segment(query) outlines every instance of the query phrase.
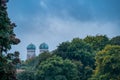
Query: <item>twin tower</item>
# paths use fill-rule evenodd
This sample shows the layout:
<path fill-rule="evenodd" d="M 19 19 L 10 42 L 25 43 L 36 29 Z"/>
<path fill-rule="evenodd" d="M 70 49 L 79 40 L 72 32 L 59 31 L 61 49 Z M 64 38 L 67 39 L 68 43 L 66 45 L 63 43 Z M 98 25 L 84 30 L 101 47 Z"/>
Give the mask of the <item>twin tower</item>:
<path fill-rule="evenodd" d="M 27 47 L 27 59 L 30 59 L 35 57 L 36 55 L 35 51 L 36 53 L 36 46 L 35 45 L 31 43 L 31 45 L 30 43 Z M 42 43 L 41 45 L 40 43 L 39 49 L 39 53 L 48 52 L 49 50 L 49 48 L 47 44 L 46 43 Z"/>

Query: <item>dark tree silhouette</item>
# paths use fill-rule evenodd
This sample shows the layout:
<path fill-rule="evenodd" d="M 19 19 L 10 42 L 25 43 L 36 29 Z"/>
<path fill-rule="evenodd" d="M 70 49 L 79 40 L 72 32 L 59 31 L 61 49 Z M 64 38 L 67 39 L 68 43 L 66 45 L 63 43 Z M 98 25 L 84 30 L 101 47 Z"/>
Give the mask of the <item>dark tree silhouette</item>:
<path fill-rule="evenodd" d="M 19 56 L 19 52 L 15 51 L 17 52 L 12 53 L 8 53 L 8 52 L 11 48 L 11 45 L 15 45 L 19 43 L 21 41 L 17 38 L 16 37 L 16 36 L 13 30 L 14 30 L 14 27 L 16 27 L 15 23 L 12 23 L 9 18 L 8 16 L 7 9 L 7 5 L 6 5 L 8 1 L 9 0 L 0 0 L 0 76 L 1 74 L 0 80 L 16 80 L 16 71 L 15 66 L 19 61 L 20 63 Z"/>

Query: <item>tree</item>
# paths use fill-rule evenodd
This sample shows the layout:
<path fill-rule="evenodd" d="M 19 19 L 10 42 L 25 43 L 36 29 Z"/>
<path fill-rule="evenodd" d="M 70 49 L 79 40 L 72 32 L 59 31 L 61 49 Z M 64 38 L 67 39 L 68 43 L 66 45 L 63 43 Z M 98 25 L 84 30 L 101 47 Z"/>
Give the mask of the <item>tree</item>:
<path fill-rule="evenodd" d="M 12 23 L 9 18 L 7 13 L 7 9 L 6 2 L 7 4 L 8 0 L 0 0 L 0 75 L 2 75 L 0 78 L 0 80 L 16 80 L 16 76 L 15 73 L 16 73 L 15 69 L 15 65 L 20 61 L 19 58 L 19 52 L 11 53 L 8 54 L 7 52 L 7 51 L 11 49 L 11 45 L 15 45 L 19 43 L 21 41 L 17 38 L 16 37 L 16 36 L 13 30 L 14 28 L 15 27 L 16 27 L 15 23 Z M 6 56 L 4 56 L 4 52 L 5 53 L 8 55 Z"/>
<path fill-rule="evenodd" d="M 94 51 L 99 51 L 103 49 L 108 43 L 109 45 L 109 38 L 105 35 L 98 35 L 94 36 L 87 36 L 84 40 L 86 43 L 90 44 Z"/>
<path fill-rule="evenodd" d="M 52 53 L 63 58 L 64 59 L 69 58 L 67 59 L 80 61 L 85 64 L 85 62 L 82 61 L 85 61 L 87 59 L 91 58 L 94 54 L 92 51 L 92 49 L 90 45 L 85 42 L 81 39 L 77 38 L 75 38 L 70 42 L 64 42 L 58 46 L 58 48 Z M 89 64 L 89 62 L 87 62 L 92 60 L 87 60 L 89 61 L 86 61 L 86 65 L 92 65 L 90 64 L 92 63 Z"/>
<path fill-rule="evenodd" d="M 26 60 L 23 64 L 25 64 L 25 66 L 21 66 L 21 67 L 25 67 L 23 68 L 27 70 L 32 70 L 36 69 L 37 66 L 42 62 L 46 60 L 52 56 L 49 52 L 44 52 L 40 54 L 38 54 L 40 55 L 36 57 L 31 59 Z"/>
<path fill-rule="evenodd" d="M 76 63 L 77 62 L 77 64 L 76 64 L 79 72 L 79 76 L 82 77 L 79 79 L 86 80 L 91 76 L 92 72 L 92 70 L 93 70 L 95 66 L 94 65 L 95 60 L 94 59 L 94 53 L 90 45 L 86 43 L 86 42 L 79 38 L 75 38 L 70 42 L 64 42 L 58 46 L 58 48 L 54 51 L 54 55 L 56 55 L 62 57 L 64 59 L 69 59 Z M 82 65 L 77 65 L 79 64 L 80 64 Z"/>
<path fill-rule="evenodd" d="M 18 80 L 35 80 L 35 77 L 34 72 L 30 71 L 24 71 L 22 72 L 17 74 L 17 76 Z"/>
<path fill-rule="evenodd" d="M 77 66 L 69 60 L 67 59 L 64 60 L 60 57 L 54 56 L 50 58 L 45 61 L 44 61 L 41 63 L 39 65 L 36 72 L 36 80 L 79 80 L 78 71 L 77 70 Z"/>
<path fill-rule="evenodd" d="M 15 45 L 19 43 L 21 41 L 17 38 L 16 37 L 16 36 L 14 32 L 13 31 L 14 27 L 16 27 L 15 23 L 11 23 L 10 18 L 9 20 L 8 15 L 6 9 L 7 9 L 6 4 L 7 0 L 0 0 L 1 4 L 0 5 L 0 50 L 1 54 L 0 55 L 1 55 L 3 51 L 6 52 L 11 49 L 11 45 Z"/>
<path fill-rule="evenodd" d="M 67 41 L 66 42 L 62 42 L 61 45 L 60 43 L 57 49 L 53 51 L 53 54 L 60 56 L 64 59 L 65 59 L 69 56 L 67 55 L 68 49 L 71 43 Z"/>
<path fill-rule="evenodd" d="M 96 66 L 95 72 L 91 80 L 120 80 L 120 46 L 114 45 L 116 46 L 107 45 L 109 46 L 107 46 L 101 51 L 97 53 L 96 58 L 96 64 L 97 68 Z"/>
<path fill-rule="evenodd" d="M 38 64 L 39 64 L 44 61 L 51 57 L 52 57 L 51 53 L 47 52 L 42 52 L 44 53 L 39 54 L 38 59 Z"/>
<path fill-rule="evenodd" d="M 120 36 L 115 36 L 117 37 L 113 37 L 110 41 L 110 44 L 113 45 L 120 45 Z"/>

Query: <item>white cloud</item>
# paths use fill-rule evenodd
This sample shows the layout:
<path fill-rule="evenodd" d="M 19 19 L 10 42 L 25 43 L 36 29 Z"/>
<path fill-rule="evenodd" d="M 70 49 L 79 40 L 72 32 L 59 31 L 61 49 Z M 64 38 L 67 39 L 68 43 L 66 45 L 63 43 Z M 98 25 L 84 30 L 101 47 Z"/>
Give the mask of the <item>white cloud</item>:
<path fill-rule="evenodd" d="M 83 37 L 90 34 L 92 35 L 93 34 L 95 35 L 100 33 L 101 34 L 108 34 L 109 37 L 109 35 L 113 36 L 112 32 L 117 33 L 115 32 L 116 30 L 115 26 L 118 26 L 114 23 L 108 22 L 93 22 L 87 21 L 89 22 L 83 22 L 76 20 L 72 19 L 74 20 L 65 20 L 60 18 L 54 17 L 56 18 L 52 17 L 49 17 L 47 20 L 48 26 L 49 24 L 48 30 L 52 33 L 56 35 L 59 35 L 59 38 L 61 35 L 61 37 L 65 36 L 63 37 L 68 36 L 65 38 L 72 37 L 77 37 L 75 36 Z"/>
<path fill-rule="evenodd" d="M 22 59 L 26 59 L 26 55 L 27 51 L 26 50 L 26 46 L 32 42 L 32 43 L 36 45 L 37 48 L 37 52 L 35 53 L 39 54 L 39 52 L 38 48 L 40 44 L 40 43 L 45 42 L 49 45 L 50 49 L 50 51 L 55 49 L 59 44 L 60 43 L 65 41 L 70 40 L 76 37 L 84 38 L 85 37 L 88 35 L 94 35 L 99 34 L 108 35 L 108 37 L 112 37 L 117 35 L 118 33 L 116 31 L 116 26 L 118 26 L 114 23 L 108 22 L 89 22 L 91 21 L 87 22 L 81 22 L 81 21 L 70 18 L 69 19 L 65 19 L 55 16 L 57 17 L 53 16 L 47 16 L 43 19 L 42 20 L 40 16 L 36 16 L 38 17 L 33 17 L 33 19 L 31 19 L 32 23 L 35 23 L 33 24 L 30 23 L 31 25 L 29 29 L 25 33 L 24 31 L 24 35 L 21 33 L 19 34 L 21 39 L 21 43 L 17 46 L 13 46 L 13 47 L 12 51 L 16 50 L 20 51 L 21 55 L 21 56 Z M 30 22 L 26 22 L 28 23 Z M 25 27 L 24 25 L 23 27 Z M 29 30 L 29 34 L 28 32 Z"/>
<path fill-rule="evenodd" d="M 120 34 L 119 27 L 120 21 L 119 23 L 119 19 L 117 23 L 115 22 L 117 21 L 112 19 L 113 18 L 117 15 L 113 10 L 113 13 L 111 11 L 111 9 L 110 7 L 109 9 L 106 4 L 101 5 L 103 6 L 106 6 L 105 8 L 106 12 L 104 12 L 101 6 L 97 6 L 100 5 L 101 4 L 95 5 L 93 4 L 97 2 L 90 2 L 83 0 L 78 1 L 73 1 L 59 0 L 35 0 L 35 2 L 35 3 L 30 0 L 27 6 L 26 5 L 24 1 L 18 0 L 21 2 L 16 1 L 15 5 L 16 7 L 12 6 L 14 5 L 11 5 L 11 10 L 10 8 L 10 6 L 8 7 L 10 10 L 9 10 L 8 10 L 11 16 L 11 21 L 15 22 L 18 26 L 15 30 L 16 35 L 21 39 L 21 43 L 18 45 L 13 47 L 11 51 L 15 51 L 16 50 L 20 51 L 21 55 L 20 57 L 23 59 L 26 59 L 26 46 L 32 42 L 32 43 L 36 45 L 37 49 L 37 55 L 39 52 L 38 48 L 40 44 L 40 43 L 45 42 L 49 45 L 50 49 L 50 50 L 54 50 L 59 44 L 60 43 L 64 41 L 70 40 L 76 37 L 84 38 L 85 37 L 88 35 L 105 34 L 109 37 L 112 37 L 117 35 Z M 114 9 L 118 11 L 117 8 L 112 8 Z M 12 4 L 13 4 L 15 3 L 11 0 Z M 112 16 L 108 13 L 111 12 Z M 111 17 L 112 21 L 110 19 L 109 21 L 110 17 Z M 107 20 L 105 20 L 106 18 L 107 16 Z M 19 5 L 17 4 L 16 3 L 19 3 Z M 79 3 L 79 4 L 76 3 L 80 2 Z M 118 15 L 117 19 L 119 17 Z M 28 13 L 31 12 L 30 14 Z M 38 2 L 38 6 L 37 4 Z M 89 18 L 90 16 L 90 20 Z"/>

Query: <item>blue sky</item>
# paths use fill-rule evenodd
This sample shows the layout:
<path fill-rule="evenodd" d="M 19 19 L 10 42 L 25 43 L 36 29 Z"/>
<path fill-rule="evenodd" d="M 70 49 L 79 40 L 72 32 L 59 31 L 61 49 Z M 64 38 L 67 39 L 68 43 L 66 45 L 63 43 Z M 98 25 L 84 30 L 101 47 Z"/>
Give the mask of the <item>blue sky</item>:
<path fill-rule="evenodd" d="M 22 54 L 20 55 L 21 59 L 25 60 L 26 58 L 27 51 L 26 50 L 26 46 L 31 43 L 35 44 L 37 48 L 36 54 L 40 53 L 38 48 L 41 42 L 46 42 L 49 46 L 50 51 L 54 50 L 59 44 L 59 43 L 70 40 L 76 37 L 84 38 L 85 37 L 88 35 L 92 35 L 101 34 L 106 35 L 111 38 L 112 37 L 119 35 L 120 35 L 120 4 L 119 6 L 120 0 L 10 0 L 8 4 L 8 13 L 11 20 L 17 24 L 17 26 L 15 30 L 16 35 L 21 39 L 21 43 L 19 45 L 13 46 L 13 47 L 11 51 L 19 50 L 18 51 Z"/>

